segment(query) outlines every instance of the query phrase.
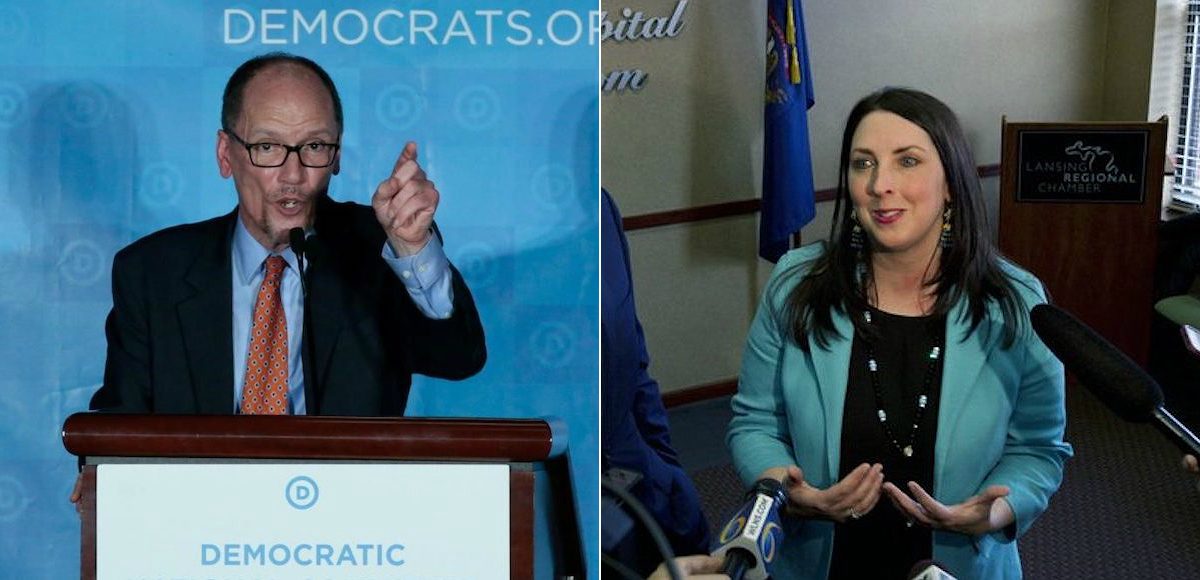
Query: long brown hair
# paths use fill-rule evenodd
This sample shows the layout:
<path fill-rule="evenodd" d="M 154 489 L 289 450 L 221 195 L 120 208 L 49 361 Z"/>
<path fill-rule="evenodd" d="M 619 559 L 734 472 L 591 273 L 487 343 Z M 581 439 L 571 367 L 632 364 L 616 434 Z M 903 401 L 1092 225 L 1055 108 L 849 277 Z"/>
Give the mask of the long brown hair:
<path fill-rule="evenodd" d="M 833 323 L 833 312 L 848 313 L 858 332 L 870 333 L 860 314 L 870 306 L 864 283 L 860 282 L 858 251 L 851 247 L 853 205 L 849 196 L 848 176 L 851 142 L 858 125 L 867 114 L 876 111 L 891 112 L 921 127 L 930 137 L 938 152 L 951 196 L 948 203 L 953 219 L 949 246 L 943 250 L 938 268 L 926 285 L 937 288 L 931 315 L 945 315 L 964 296 L 968 302 L 964 317 L 970 318 L 970 332 L 974 332 L 986 316 L 988 303 L 994 301 L 999 304 L 1004 320 L 1004 344 L 1009 347 L 1015 339 L 1022 319 L 1019 313 L 1021 303 L 1011 278 L 1003 272 L 999 253 L 990 240 L 988 220 L 973 155 L 957 117 L 944 103 L 923 92 L 904 88 L 885 88 L 869 95 L 858 102 L 847 118 L 840 154 L 838 188 L 828 250 L 812 263 L 796 267 L 812 267 L 805 277 L 787 295 L 784 311 L 784 318 L 796 343 L 807 350 L 810 332 L 821 347 L 828 346 L 829 337 L 839 335 Z M 865 264 L 871 264 L 871 243 L 867 235 L 861 253 Z"/>

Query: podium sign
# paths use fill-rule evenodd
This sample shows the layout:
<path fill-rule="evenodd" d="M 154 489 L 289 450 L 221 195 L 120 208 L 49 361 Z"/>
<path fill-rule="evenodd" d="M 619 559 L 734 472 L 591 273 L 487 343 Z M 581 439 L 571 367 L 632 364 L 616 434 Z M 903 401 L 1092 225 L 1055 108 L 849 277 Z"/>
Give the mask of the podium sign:
<path fill-rule="evenodd" d="M 1016 202 L 1041 202 L 1142 203 L 1145 199 L 1146 163 L 1150 130 L 1134 128 L 1105 130 L 1057 130 L 1017 129 L 1018 148 L 1017 153 Z"/>
<path fill-rule="evenodd" d="M 218 580 L 252 578 L 267 580 L 301 578 L 376 580 L 400 578 L 510 578 L 510 467 L 492 464 L 274 463 L 270 464 L 158 463 L 150 464 L 102 464 L 96 468 L 96 579 L 159 578 Z"/>
<path fill-rule="evenodd" d="M 1167 123 L 1165 119 L 1152 123 L 1009 123 L 1006 118 L 1002 124 L 1002 161 L 999 198 L 999 246 L 1004 255 L 1039 277 L 1055 304 L 1071 312 L 1143 366 L 1148 359 L 1158 233 L 1160 216 Z"/>

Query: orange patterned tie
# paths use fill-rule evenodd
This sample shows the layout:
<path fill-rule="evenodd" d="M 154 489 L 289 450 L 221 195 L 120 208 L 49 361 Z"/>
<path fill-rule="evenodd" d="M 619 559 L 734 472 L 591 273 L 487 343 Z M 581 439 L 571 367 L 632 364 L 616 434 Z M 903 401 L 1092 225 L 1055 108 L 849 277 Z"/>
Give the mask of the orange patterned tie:
<path fill-rule="evenodd" d="M 282 277 L 286 263 L 281 256 L 270 256 L 266 261 L 266 274 L 259 290 L 254 310 L 241 407 L 241 414 L 287 414 L 288 377 L 288 344 L 286 318 L 282 303 L 280 290 Z"/>

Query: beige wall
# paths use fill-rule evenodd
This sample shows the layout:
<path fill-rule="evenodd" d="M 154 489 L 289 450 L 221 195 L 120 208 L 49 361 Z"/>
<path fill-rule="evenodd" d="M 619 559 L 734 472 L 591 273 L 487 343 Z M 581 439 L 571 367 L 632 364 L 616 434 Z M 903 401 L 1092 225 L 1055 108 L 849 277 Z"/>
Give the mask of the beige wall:
<path fill-rule="evenodd" d="M 639 67 L 650 75 L 641 92 L 605 95 L 602 99 L 602 181 L 618 200 L 625 215 L 753 197 L 753 176 L 758 174 L 762 156 L 746 146 L 761 139 L 765 3 L 740 0 L 689 0 L 681 35 L 673 39 L 647 41 L 605 42 L 602 46 L 602 71 Z M 614 15 L 627 6 L 651 16 L 672 14 L 677 0 L 649 0 L 635 3 L 603 0 L 602 7 Z"/>
<path fill-rule="evenodd" d="M 1155 3 L 1147 0 L 1109 0 L 1107 45 L 1105 55 L 1104 97 L 1102 113 L 1104 120 L 1121 121 L 1141 121 L 1147 118 L 1154 43 L 1156 10 Z"/>
<path fill-rule="evenodd" d="M 844 117 L 859 97 L 884 85 L 902 85 L 923 89 L 946 101 L 961 117 L 981 164 L 999 163 L 1001 115 L 1020 121 L 1144 119 L 1153 23 L 1153 4 L 1128 0 L 1008 0 L 809 0 L 803 3 L 817 104 L 810 112 L 810 136 L 817 189 L 830 188 L 836 183 L 836 161 Z M 614 194 L 625 216 L 760 196 L 765 1 L 690 0 L 681 34 L 675 39 L 602 44 L 602 70 L 637 67 L 650 74 L 642 91 L 602 97 L 602 183 Z M 666 392 L 735 377 L 744 338 L 768 265 L 756 258 L 757 215 L 636 231 L 629 234 L 639 310 L 653 362 L 652 371 Z M 670 15 L 676 0 L 644 0 L 637 3 L 602 0 L 602 8 L 614 13 L 626 7 L 651 15 Z M 827 233 L 832 204 L 819 204 L 817 219 L 802 233 L 806 242 L 822 239 Z M 996 179 L 983 184 L 995 208 Z"/>

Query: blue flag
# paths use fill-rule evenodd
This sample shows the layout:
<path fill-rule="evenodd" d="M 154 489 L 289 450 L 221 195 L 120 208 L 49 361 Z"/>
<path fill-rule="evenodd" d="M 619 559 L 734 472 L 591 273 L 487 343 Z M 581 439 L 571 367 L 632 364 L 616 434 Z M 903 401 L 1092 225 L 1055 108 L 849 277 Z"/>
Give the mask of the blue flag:
<path fill-rule="evenodd" d="M 808 134 L 807 110 L 814 105 L 814 98 L 800 0 L 769 0 L 767 19 L 767 48 L 764 127 L 765 133 L 763 187 L 758 255 L 774 263 L 790 248 L 789 238 L 811 220 L 815 215 L 814 191 Z"/>

